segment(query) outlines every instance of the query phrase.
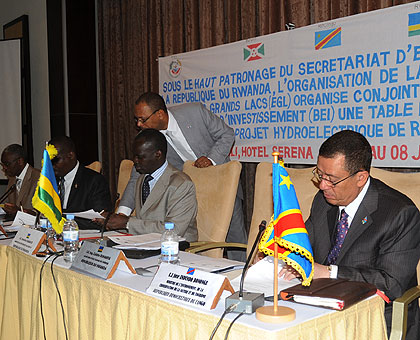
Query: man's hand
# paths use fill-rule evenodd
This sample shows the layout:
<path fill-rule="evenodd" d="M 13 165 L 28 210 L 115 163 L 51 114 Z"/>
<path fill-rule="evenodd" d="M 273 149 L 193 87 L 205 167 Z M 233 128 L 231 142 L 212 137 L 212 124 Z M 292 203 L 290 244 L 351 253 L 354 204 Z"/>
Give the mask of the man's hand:
<path fill-rule="evenodd" d="M 6 213 L 11 215 L 15 215 L 19 209 L 17 206 L 17 205 L 10 203 L 5 203 L 3 209 Z"/>
<path fill-rule="evenodd" d="M 280 279 L 283 275 L 283 278 L 284 280 L 289 281 L 295 278 L 299 278 L 301 277 L 299 273 L 292 267 L 288 265 L 285 265 L 283 266 L 278 275 Z"/>
<path fill-rule="evenodd" d="M 327 266 L 316 263 L 314 263 L 314 279 L 319 278 L 329 278 L 330 276 L 330 272 Z"/>
<path fill-rule="evenodd" d="M 129 218 L 128 216 L 121 214 L 112 214 L 110 217 L 106 226 L 106 230 L 112 230 L 125 229 Z M 106 219 L 95 219 L 92 221 L 102 226 L 104 224 L 105 220 Z"/>
<path fill-rule="evenodd" d="M 286 265 L 280 270 L 279 275 L 279 277 L 283 277 L 286 281 L 290 281 L 292 279 L 301 277 L 299 273 L 294 269 L 290 266 Z M 327 266 L 316 263 L 314 263 L 314 274 L 313 279 L 322 278 L 328 278 L 330 277 L 330 273 Z"/>
<path fill-rule="evenodd" d="M 213 165 L 212 161 L 206 157 L 204 156 L 202 156 L 196 160 L 193 165 L 196 167 L 201 168 L 203 168 L 208 167 Z"/>

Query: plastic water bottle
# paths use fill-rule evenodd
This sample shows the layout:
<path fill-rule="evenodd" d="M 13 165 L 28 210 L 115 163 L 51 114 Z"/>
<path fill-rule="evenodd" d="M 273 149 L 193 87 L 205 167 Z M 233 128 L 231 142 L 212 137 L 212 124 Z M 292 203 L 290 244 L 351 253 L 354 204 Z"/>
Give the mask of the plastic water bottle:
<path fill-rule="evenodd" d="M 63 239 L 64 249 L 64 260 L 67 262 L 73 262 L 78 252 L 79 236 L 79 229 L 73 215 L 68 214 L 66 217 L 66 222 L 64 223 L 62 235 Z"/>
<path fill-rule="evenodd" d="M 169 222 L 165 224 L 165 231 L 161 237 L 161 254 L 159 260 L 159 264 L 163 262 L 174 264 L 179 264 L 179 240 L 178 236 L 174 231 L 174 224 Z"/>

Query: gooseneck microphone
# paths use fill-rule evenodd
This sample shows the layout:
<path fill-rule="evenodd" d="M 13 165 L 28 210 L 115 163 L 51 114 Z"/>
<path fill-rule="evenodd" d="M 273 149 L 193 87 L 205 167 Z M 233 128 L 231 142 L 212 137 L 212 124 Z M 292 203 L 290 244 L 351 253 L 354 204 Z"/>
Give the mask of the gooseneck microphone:
<path fill-rule="evenodd" d="M 262 233 L 265 229 L 266 225 L 266 221 L 264 219 L 259 226 L 259 231 L 257 236 L 255 240 L 251 251 L 248 256 L 247 260 L 245 264 L 242 272 L 239 291 L 226 298 L 225 303 L 225 309 L 230 308 L 232 312 L 249 314 L 254 313 L 256 309 L 264 305 L 264 294 L 261 293 L 243 292 L 243 285 L 246 272 L 248 268 L 254 252 L 256 246 L 260 238 Z"/>
<path fill-rule="evenodd" d="M 107 215 L 103 224 L 102 223 L 101 234 L 101 240 L 103 240 L 103 235 L 107 225 L 110 218 L 113 213 L 112 211 L 109 211 Z M 113 202 L 112 207 L 115 207 L 115 205 L 120 196 L 119 193 L 117 193 Z"/>
<path fill-rule="evenodd" d="M 268 223 L 264 220 L 262 220 L 259 226 L 259 231 L 253 245 L 243 269 L 241 276 L 239 295 L 240 298 L 243 297 L 243 286 L 244 282 L 245 274 L 249 267 L 249 264 L 253 256 L 254 251 L 260 239 L 261 235 L 264 231 L 266 227 L 266 223 Z"/>
<path fill-rule="evenodd" d="M 1 196 L 0 200 L 0 204 L 4 202 L 8 197 L 16 188 L 16 184 L 12 184 L 14 185 L 11 185 L 7 191 Z"/>

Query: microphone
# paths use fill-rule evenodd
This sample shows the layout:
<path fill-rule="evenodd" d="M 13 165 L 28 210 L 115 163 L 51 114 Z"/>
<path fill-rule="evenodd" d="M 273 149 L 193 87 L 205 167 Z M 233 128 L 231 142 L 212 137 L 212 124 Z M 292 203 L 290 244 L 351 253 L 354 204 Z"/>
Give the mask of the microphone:
<path fill-rule="evenodd" d="M 112 211 L 109 211 L 101 228 L 101 236 L 100 240 L 103 240 L 103 235 L 109 220 L 112 214 Z M 115 205 L 120 196 L 119 193 L 117 193 L 113 202 L 112 207 L 115 207 Z"/>
<path fill-rule="evenodd" d="M 12 191 L 14 191 L 16 188 L 16 184 L 12 184 L 14 185 L 11 185 L 7 191 L 1 196 L 0 200 L 0 204 L 2 203 L 8 198 Z"/>
<path fill-rule="evenodd" d="M 225 300 L 225 309 L 232 305 L 236 305 L 232 312 L 250 314 L 254 313 L 257 308 L 264 305 L 264 294 L 258 293 L 243 292 L 243 285 L 246 272 L 248 269 L 255 249 L 258 242 L 262 234 L 266 227 L 266 221 L 262 220 L 259 226 L 259 231 L 253 245 L 243 269 L 241 276 L 240 287 L 239 292 L 236 292 Z"/>
<path fill-rule="evenodd" d="M 247 260 L 244 266 L 241 276 L 240 286 L 239 293 L 239 298 L 243 297 L 243 285 L 246 271 L 248 270 L 249 266 L 249 264 L 253 256 L 256 246 L 260 239 L 261 235 L 265 229 L 266 227 L 266 223 L 268 223 L 264 220 L 262 220 L 259 226 L 259 231 L 252 247 L 251 251 L 248 256 Z"/>

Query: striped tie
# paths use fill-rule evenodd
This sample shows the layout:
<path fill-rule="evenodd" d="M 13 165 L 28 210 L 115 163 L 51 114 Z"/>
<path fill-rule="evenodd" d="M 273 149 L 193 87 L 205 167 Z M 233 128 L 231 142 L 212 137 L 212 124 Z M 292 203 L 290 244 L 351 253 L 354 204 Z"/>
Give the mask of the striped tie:
<path fill-rule="evenodd" d="M 328 255 L 327 260 L 327 265 L 336 264 L 336 262 L 340 252 L 349 228 L 348 221 L 348 219 L 349 215 L 345 212 L 344 208 L 341 212 L 341 217 L 336 226 L 336 234 L 334 246 L 331 249 Z"/>

